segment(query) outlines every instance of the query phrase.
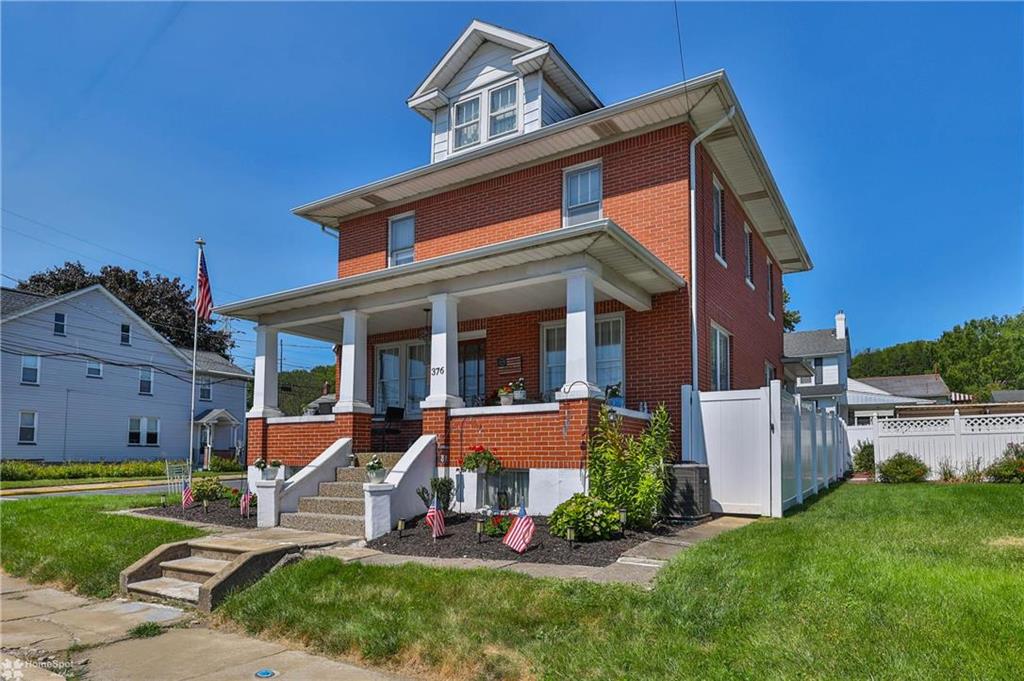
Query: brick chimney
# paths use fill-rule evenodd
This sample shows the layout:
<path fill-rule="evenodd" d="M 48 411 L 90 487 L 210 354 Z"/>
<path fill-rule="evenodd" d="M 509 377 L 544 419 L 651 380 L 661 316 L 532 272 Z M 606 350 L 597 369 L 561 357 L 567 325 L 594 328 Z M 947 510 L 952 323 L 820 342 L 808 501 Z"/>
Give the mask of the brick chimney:
<path fill-rule="evenodd" d="M 839 310 L 835 316 L 835 337 L 840 340 L 845 339 L 847 335 L 846 316 L 842 310 Z"/>

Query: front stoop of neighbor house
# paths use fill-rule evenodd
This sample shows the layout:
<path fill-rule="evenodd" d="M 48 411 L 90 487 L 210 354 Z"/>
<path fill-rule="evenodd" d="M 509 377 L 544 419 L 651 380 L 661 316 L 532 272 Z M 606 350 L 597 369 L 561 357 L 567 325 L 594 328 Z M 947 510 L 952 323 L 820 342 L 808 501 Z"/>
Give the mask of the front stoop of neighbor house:
<path fill-rule="evenodd" d="M 373 456 L 379 456 L 387 470 L 394 468 L 405 452 L 360 453 L 355 466 L 336 468 L 336 481 L 320 483 L 317 496 L 304 497 L 299 500 L 298 511 L 293 513 L 281 513 L 280 526 L 288 528 L 362 536 L 365 532 L 364 518 L 365 508 L 363 486 L 368 480 L 365 465 Z"/>

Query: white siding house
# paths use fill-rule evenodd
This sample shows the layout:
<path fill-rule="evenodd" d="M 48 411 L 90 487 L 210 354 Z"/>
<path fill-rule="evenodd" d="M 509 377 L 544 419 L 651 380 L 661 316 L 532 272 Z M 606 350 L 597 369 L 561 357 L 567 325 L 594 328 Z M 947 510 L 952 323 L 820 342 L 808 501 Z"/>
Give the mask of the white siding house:
<path fill-rule="evenodd" d="M 182 459 L 188 456 L 191 371 L 191 351 L 176 348 L 102 286 L 98 285 L 50 298 L 10 289 L 2 289 L 0 400 L 3 404 L 0 425 L 0 454 L 5 458 L 53 462 L 140 459 Z M 244 419 L 248 373 L 218 355 L 203 352 L 197 360 L 196 445 L 212 436 L 213 451 L 230 452 L 245 436 Z M 196 446 L 196 462 L 201 462 L 201 451 Z"/>
<path fill-rule="evenodd" d="M 799 358 L 812 371 L 812 375 L 798 378 L 796 382 L 796 390 L 805 401 L 813 401 L 820 407 L 835 412 L 844 419 L 848 418 L 847 407 L 848 373 L 851 361 L 850 340 L 845 313 L 839 311 L 835 316 L 834 328 L 786 333 L 784 337 L 784 353 L 787 358 Z"/>

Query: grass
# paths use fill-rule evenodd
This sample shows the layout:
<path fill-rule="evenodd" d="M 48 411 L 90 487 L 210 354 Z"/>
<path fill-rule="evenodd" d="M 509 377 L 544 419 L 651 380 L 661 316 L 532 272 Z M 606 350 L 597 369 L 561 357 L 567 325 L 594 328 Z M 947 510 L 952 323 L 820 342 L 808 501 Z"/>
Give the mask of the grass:
<path fill-rule="evenodd" d="M 3 534 L 0 561 L 5 571 L 13 575 L 25 577 L 34 582 L 52 582 L 85 595 L 107 597 L 117 592 L 119 571 L 161 544 L 200 536 L 204 533 L 193 528 L 170 522 L 109 514 L 104 512 L 159 504 L 159 495 L 89 495 L 69 497 L 51 497 L 6 501 L 0 504 L 0 530 Z"/>
<path fill-rule="evenodd" d="M 144 622 L 128 630 L 129 637 L 134 638 L 148 638 L 157 636 L 164 632 L 163 631 L 162 627 L 158 624 L 154 622 Z"/>
<path fill-rule="evenodd" d="M 560 679 L 761 678 L 1024 678 L 1024 540 L 1006 540 L 1024 536 L 1024 488 L 1016 485 L 921 485 L 845 485 L 786 519 L 761 521 L 685 551 L 662 570 L 652 592 L 624 586 L 543 580 L 488 570 L 457 571 L 414 566 L 390 567 L 347 564 L 323 556 L 279 570 L 225 602 L 218 613 L 254 634 L 298 640 L 322 652 L 445 677 L 493 679 L 530 677 Z"/>
<path fill-rule="evenodd" d="M 25 480 L 0 480 L 0 490 L 17 489 L 24 489 L 40 487 L 106 483 L 113 482 L 148 481 L 155 483 L 161 483 L 165 481 L 165 477 L 145 476 L 141 477 L 104 477 L 82 478 L 78 479 L 72 478 Z M 193 477 L 205 477 L 223 475 L 230 475 L 240 477 L 244 476 L 244 473 L 228 473 L 209 471 L 193 471 Z"/>

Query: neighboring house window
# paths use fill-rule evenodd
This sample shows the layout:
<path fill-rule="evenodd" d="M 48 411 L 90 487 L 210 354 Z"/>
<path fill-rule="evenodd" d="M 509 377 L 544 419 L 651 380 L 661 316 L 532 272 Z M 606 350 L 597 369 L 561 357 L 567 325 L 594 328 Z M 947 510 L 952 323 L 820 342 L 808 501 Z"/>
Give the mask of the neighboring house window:
<path fill-rule="evenodd" d="M 454 124 L 453 128 L 454 138 L 454 149 L 459 150 L 477 144 L 480 140 L 480 95 L 454 105 Z"/>
<path fill-rule="evenodd" d="M 563 221 L 565 226 L 571 226 L 597 220 L 602 217 L 602 166 L 599 162 L 571 168 L 564 170 L 564 214 Z"/>
<path fill-rule="evenodd" d="M 139 393 L 145 395 L 153 395 L 153 367 L 143 367 L 139 369 Z"/>
<path fill-rule="evenodd" d="M 211 377 L 207 376 L 198 378 L 199 387 L 198 394 L 198 399 L 204 401 L 208 401 L 212 400 L 212 387 L 213 383 Z"/>
<path fill-rule="evenodd" d="M 120 331 L 120 341 L 121 345 L 131 345 L 131 325 L 126 323 L 127 324 L 121 324 Z"/>
<path fill-rule="evenodd" d="M 158 446 L 159 442 L 160 422 L 159 418 L 153 417 L 129 417 L 128 441 L 128 445 L 133 446 Z"/>
<path fill-rule="evenodd" d="M 36 444 L 37 432 L 37 413 L 33 411 L 23 411 L 19 413 L 18 444 Z"/>
<path fill-rule="evenodd" d="M 496 88 L 489 92 L 489 127 L 488 138 L 493 139 L 514 132 L 518 129 L 517 117 L 518 103 L 517 93 L 518 89 L 516 82 L 511 84 Z"/>
<path fill-rule="evenodd" d="M 566 329 L 564 324 L 542 327 L 542 390 L 545 394 L 556 392 L 562 388 L 565 382 L 566 360 Z"/>
<path fill-rule="evenodd" d="M 776 380 L 776 369 L 775 365 L 769 362 L 766 362 L 765 367 L 765 384 L 768 385 L 774 380 Z"/>
<path fill-rule="evenodd" d="M 817 356 L 814 360 L 814 385 L 823 385 L 823 358 Z"/>
<path fill-rule="evenodd" d="M 414 262 L 415 229 L 415 214 L 407 214 L 389 218 L 389 267 Z"/>
<path fill-rule="evenodd" d="M 714 251 L 717 258 L 724 266 L 726 264 L 725 253 L 725 215 L 724 192 L 717 179 L 713 179 L 712 197 L 713 201 L 713 235 Z"/>
<path fill-rule="evenodd" d="M 102 378 L 103 372 L 103 366 L 101 362 L 91 360 L 87 360 L 86 365 L 86 376 L 90 378 Z"/>
<path fill-rule="evenodd" d="M 508 510 L 517 508 L 520 504 L 528 505 L 529 471 L 525 470 L 503 469 L 495 474 L 478 476 L 477 491 L 477 502 L 478 508 L 492 508 L 496 506 L 501 510 Z"/>
<path fill-rule="evenodd" d="M 753 277 L 753 242 L 752 233 L 748 225 L 744 225 L 745 249 L 745 273 L 746 283 L 752 288 L 754 288 Z"/>
<path fill-rule="evenodd" d="M 66 314 L 61 312 L 55 312 L 53 320 L 53 334 L 57 336 L 66 336 Z"/>
<path fill-rule="evenodd" d="M 37 355 L 22 355 L 21 362 L 21 384 L 39 385 L 40 381 L 40 373 L 41 357 Z"/>
<path fill-rule="evenodd" d="M 486 357 L 484 340 L 475 340 L 461 343 L 459 350 L 459 377 L 460 395 L 468 406 L 482 406 L 486 396 L 485 379 L 485 371 Z"/>
<path fill-rule="evenodd" d="M 406 414 L 419 414 L 421 410 L 420 403 L 427 397 L 427 382 L 429 359 L 429 346 L 424 343 L 411 344 L 406 347 L 407 352 L 406 373 Z"/>
<path fill-rule="evenodd" d="M 712 390 L 719 391 L 729 390 L 731 378 L 730 371 L 730 359 L 731 337 L 726 331 L 716 325 L 712 325 L 711 332 L 710 347 Z"/>
<path fill-rule="evenodd" d="M 624 317 L 620 314 L 599 316 L 595 321 L 596 379 L 598 387 L 605 391 L 609 386 L 618 384 L 623 395 L 625 394 L 624 357 Z M 564 323 L 545 324 L 541 330 L 542 362 L 542 392 L 549 396 L 562 388 L 565 384 L 566 366 L 566 328 Z"/>
<path fill-rule="evenodd" d="M 767 285 L 768 307 L 768 314 L 771 319 L 775 320 L 775 306 L 774 283 L 774 266 L 770 259 L 767 262 Z"/>

